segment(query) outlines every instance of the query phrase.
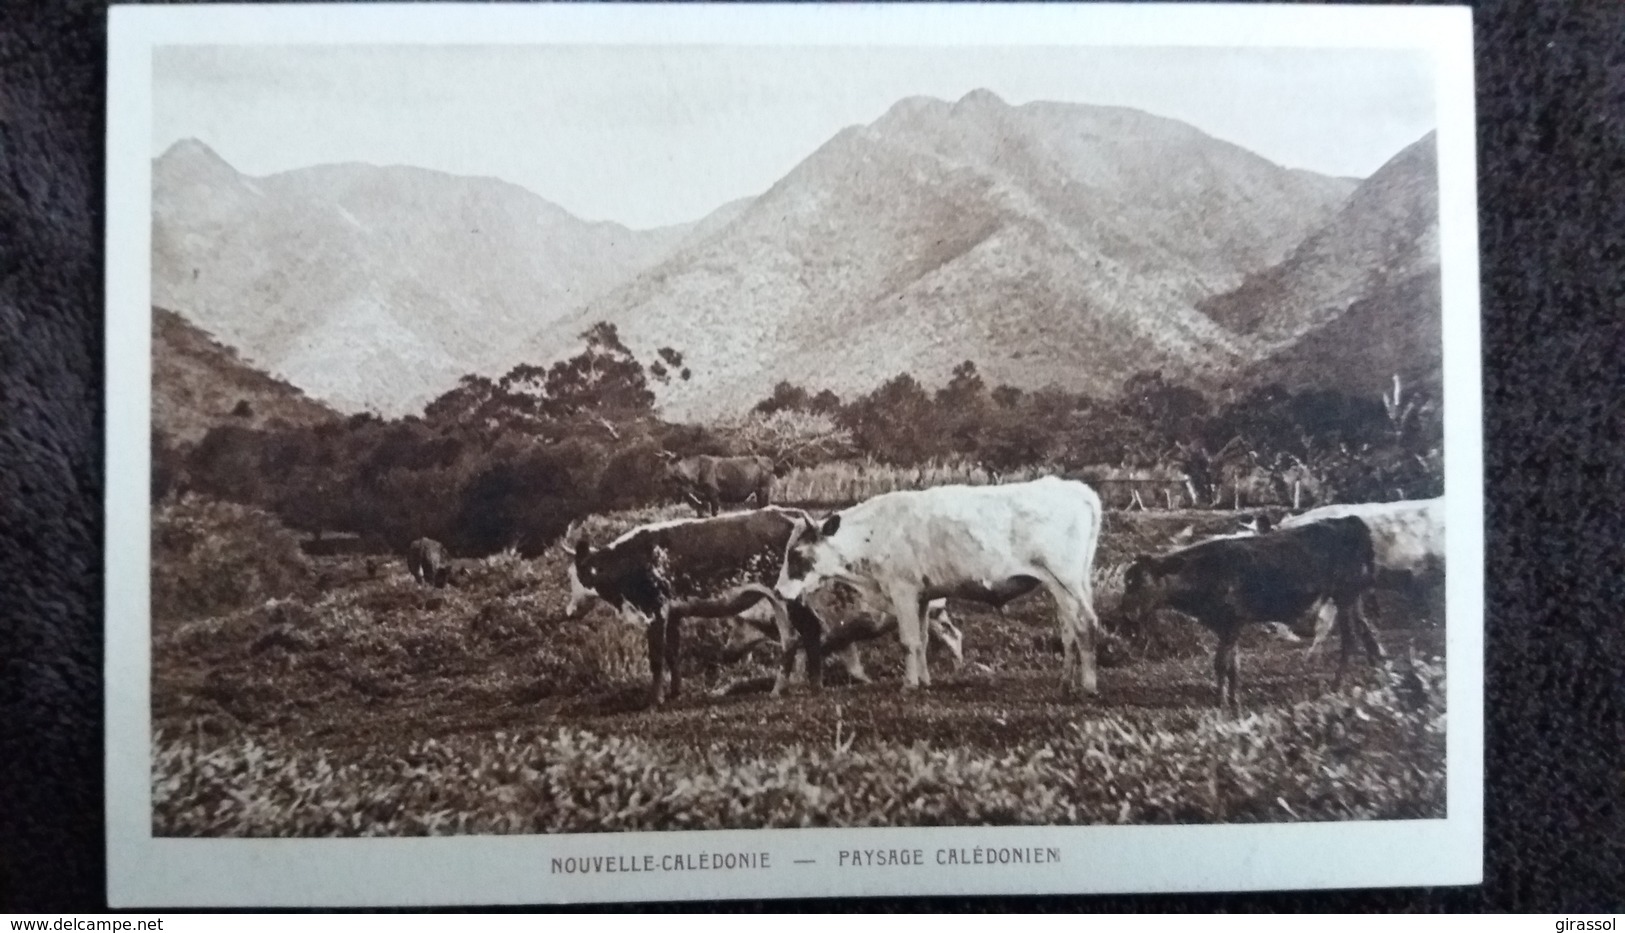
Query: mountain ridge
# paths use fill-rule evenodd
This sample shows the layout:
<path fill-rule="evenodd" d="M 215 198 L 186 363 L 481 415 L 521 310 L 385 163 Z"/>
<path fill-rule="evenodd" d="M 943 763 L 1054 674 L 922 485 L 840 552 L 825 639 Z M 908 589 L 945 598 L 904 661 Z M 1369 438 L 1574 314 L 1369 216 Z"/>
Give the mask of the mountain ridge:
<path fill-rule="evenodd" d="M 954 103 L 919 97 L 902 99 L 871 124 L 843 128 L 754 201 L 735 221 L 706 241 L 692 244 L 575 312 L 557 332 L 571 335 L 597 320 L 610 320 L 640 356 L 666 344 L 685 351 L 697 378 L 663 390 L 662 402 L 673 417 L 710 417 L 749 406 L 781 378 L 850 395 L 905 369 L 928 381 L 945 379 L 952 366 L 969 357 L 992 379 L 1032 388 L 1051 382 L 1094 393 L 1112 392 L 1136 368 L 1128 358 L 1207 379 L 1252 358 L 1253 342 L 1222 327 L 1194 307 L 1200 298 L 1240 284 L 1246 272 L 1267 268 L 1331 216 L 1352 189 L 1346 182 L 1297 174 L 1177 121 L 1126 109 L 1043 103 L 1012 107 L 989 92 L 972 92 Z M 1196 179 L 1174 185 L 1148 163 L 1190 166 Z M 551 360 L 570 351 L 567 342 L 542 340 L 530 355 Z"/>
<path fill-rule="evenodd" d="M 724 215 L 644 232 L 610 221 L 586 221 L 513 183 L 408 166 L 381 167 L 355 162 L 314 166 L 259 176 L 243 175 L 200 140 L 173 143 L 154 163 L 153 301 L 178 312 L 241 351 L 246 360 L 348 410 L 374 409 L 390 415 L 413 412 L 469 372 L 497 373 L 523 360 L 514 350 L 540 329 L 739 210 L 738 202 L 718 208 Z"/>
<path fill-rule="evenodd" d="M 239 173 L 201 141 L 179 140 L 154 162 L 154 293 L 255 364 L 347 410 L 412 413 L 468 372 L 495 375 L 520 362 L 544 365 L 579 351 L 579 334 L 598 321 L 610 321 L 641 360 L 667 345 L 682 351 L 694 376 L 656 389 L 667 418 L 710 418 L 744 411 L 782 379 L 850 397 L 905 371 L 931 385 L 969 358 L 989 383 L 1114 395 L 1128 375 L 1151 368 L 1204 390 L 1277 379 L 1312 385 L 1316 373 L 1364 392 L 1366 380 L 1336 359 L 1336 346 L 1370 328 L 1425 337 L 1429 274 L 1437 275 L 1437 171 L 1430 132 L 1359 183 L 1282 166 L 1185 123 L 1130 108 L 1038 101 L 1013 106 L 982 89 L 954 101 L 903 97 L 872 122 L 842 128 L 758 196 L 734 200 L 689 223 L 636 231 L 612 221 L 587 221 L 513 183 L 404 166 L 336 163 L 254 177 Z M 1429 357 L 1403 353 L 1405 341 L 1373 340 L 1367 363 L 1425 379 Z M 1421 317 L 1395 319 L 1399 305 Z"/>

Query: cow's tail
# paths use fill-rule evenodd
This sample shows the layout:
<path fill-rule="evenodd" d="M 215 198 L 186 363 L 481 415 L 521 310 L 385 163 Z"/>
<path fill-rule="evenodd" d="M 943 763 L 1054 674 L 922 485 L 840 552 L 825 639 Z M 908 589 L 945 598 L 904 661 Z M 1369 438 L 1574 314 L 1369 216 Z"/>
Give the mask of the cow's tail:
<path fill-rule="evenodd" d="M 747 583 L 740 587 L 739 593 L 754 593 L 768 601 L 780 626 L 780 632 L 792 631 L 784 599 L 773 588 L 759 583 Z"/>

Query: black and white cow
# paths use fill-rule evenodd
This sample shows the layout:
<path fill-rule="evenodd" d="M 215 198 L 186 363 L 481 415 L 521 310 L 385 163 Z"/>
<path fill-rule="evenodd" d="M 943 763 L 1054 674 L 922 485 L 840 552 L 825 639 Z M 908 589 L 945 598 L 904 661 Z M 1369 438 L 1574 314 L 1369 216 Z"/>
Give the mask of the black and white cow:
<path fill-rule="evenodd" d="M 1255 536 L 1223 537 L 1188 546 L 1157 557 L 1140 555 L 1131 562 L 1125 574 L 1121 612 L 1137 621 L 1163 605 L 1195 618 L 1219 637 L 1214 663 L 1219 707 L 1239 708 L 1239 665 L 1236 648 L 1242 628 L 1249 623 L 1293 622 L 1325 599 L 1334 604 L 1343 638 L 1343 650 L 1336 679 L 1340 684 L 1356 632 L 1373 661 L 1384 655 L 1360 608 L 1360 598 L 1373 582 L 1374 562 L 1371 532 L 1359 518 L 1343 517 Z"/>
<path fill-rule="evenodd" d="M 793 600 L 827 582 L 844 582 L 898 618 L 898 634 L 908 653 L 904 689 L 930 684 L 922 620 L 927 603 L 936 598 L 957 598 L 1000 606 L 1042 585 L 1056 602 L 1063 649 L 1063 692 L 1096 693 L 1095 639 L 1099 621 L 1093 606 L 1091 573 L 1101 525 L 1101 502 L 1096 492 L 1083 483 L 1048 477 L 1030 482 L 988 486 L 953 485 L 882 494 L 816 522 L 806 517 L 791 544 L 777 588 L 782 597 Z"/>
<path fill-rule="evenodd" d="M 659 705 L 664 699 L 663 669 L 669 672 L 672 697 L 680 692 L 681 679 L 679 663 L 682 619 L 693 617 L 710 618 L 734 616 L 766 598 L 777 619 L 783 658 L 774 694 L 782 692 L 794 663 L 796 644 L 807 654 L 809 682 L 816 688 L 822 685 L 822 625 L 816 614 L 799 600 L 782 601 L 773 590 L 791 535 L 809 518 L 803 511 L 769 508 L 716 516 L 654 523 L 635 528 L 599 549 L 582 538 L 575 547 L 569 569 L 571 599 L 567 612 L 573 619 L 584 615 L 596 597 L 612 605 L 627 619 L 647 626 L 651 680 L 650 704 Z"/>

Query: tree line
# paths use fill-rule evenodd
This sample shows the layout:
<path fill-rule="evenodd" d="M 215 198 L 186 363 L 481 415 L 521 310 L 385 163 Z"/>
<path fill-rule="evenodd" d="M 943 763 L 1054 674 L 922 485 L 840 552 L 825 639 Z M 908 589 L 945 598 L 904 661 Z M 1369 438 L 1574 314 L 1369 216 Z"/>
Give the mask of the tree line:
<path fill-rule="evenodd" d="M 988 386 L 971 360 L 957 366 L 946 384 L 932 392 L 907 372 L 847 401 L 827 389 L 781 383 L 748 413 L 716 424 L 673 424 L 657 417 L 656 386 L 693 377 L 680 351 L 663 347 L 646 363 L 631 353 L 612 324 L 600 323 L 582 334 L 582 351 L 547 368 L 521 364 L 498 378 L 469 375 L 414 416 L 387 419 L 368 413 L 309 427 L 218 425 L 192 446 L 153 434 L 154 499 L 190 492 L 265 509 L 291 528 L 312 534 L 351 533 L 391 550 L 425 534 L 470 557 L 512 547 L 533 556 L 583 516 L 671 499 L 662 479 L 663 454 L 766 454 L 782 472 L 837 460 L 865 459 L 901 467 L 965 460 L 995 472 L 1037 466 L 1076 476 L 1104 468 L 1165 470 L 1186 476 L 1204 501 L 1241 476 L 1279 485 L 1295 474 L 1314 479 L 1316 500 L 1357 501 L 1437 494 L 1443 488 L 1438 453 L 1443 438 L 1436 404 L 1398 385 L 1378 399 L 1265 386 L 1223 401 L 1150 372 L 1133 375 L 1109 401 L 1060 390 Z"/>

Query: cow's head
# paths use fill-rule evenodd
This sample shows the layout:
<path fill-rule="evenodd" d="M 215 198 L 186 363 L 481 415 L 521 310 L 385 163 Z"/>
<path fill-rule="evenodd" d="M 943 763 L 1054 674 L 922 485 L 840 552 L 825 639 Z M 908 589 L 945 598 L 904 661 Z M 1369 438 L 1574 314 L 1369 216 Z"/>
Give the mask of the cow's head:
<path fill-rule="evenodd" d="M 1145 555 L 1137 555 L 1125 569 L 1123 594 L 1119 606 L 1119 613 L 1128 621 L 1137 624 L 1162 603 L 1166 596 L 1168 574 L 1156 558 Z"/>
<path fill-rule="evenodd" d="M 928 608 L 927 613 L 928 637 L 935 636 L 949 652 L 953 660 L 953 667 L 956 672 L 962 667 L 964 661 L 962 632 L 954 622 L 946 607 L 933 605 Z"/>
<path fill-rule="evenodd" d="M 829 580 L 851 582 L 848 563 L 835 539 L 841 527 L 841 513 L 835 513 L 820 522 L 811 518 L 803 519 L 790 537 L 776 590 L 782 598 L 789 600 L 799 599 Z"/>
<path fill-rule="evenodd" d="M 662 463 L 660 474 L 661 480 L 669 486 L 677 488 L 686 488 L 698 481 L 698 461 L 694 458 L 680 458 L 672 452 L 663 450 L 659 453 Z"/>
<path fill-rule="evenodd" d="M 577 543 L 573 551 L 564 548 L 570 556 L 567 572 L 570 585 L 570 598 L 566 610 L 567 619 L 574 620 L 584 617 L 601 597 L 595 588 L 598 581 L 598 569 L 594 558 L 597 552 L 583 536 Z"/>

